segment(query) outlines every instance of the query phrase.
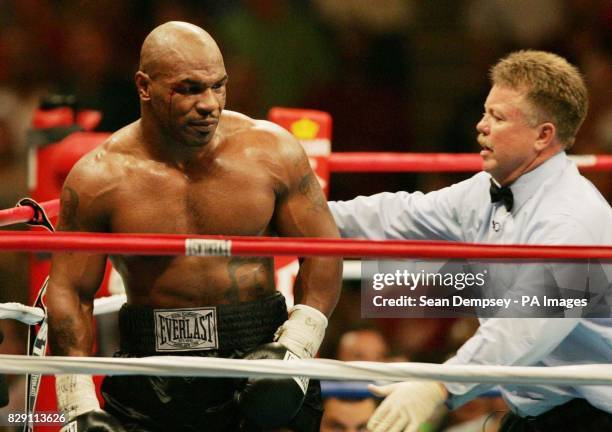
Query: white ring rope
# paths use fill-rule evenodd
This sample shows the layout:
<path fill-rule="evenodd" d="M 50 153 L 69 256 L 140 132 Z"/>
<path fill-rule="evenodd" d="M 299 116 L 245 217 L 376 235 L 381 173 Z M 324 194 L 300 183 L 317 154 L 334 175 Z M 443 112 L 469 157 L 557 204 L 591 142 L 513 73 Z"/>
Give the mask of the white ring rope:
<path fill-rule="evenodd" d="M 127 298 L 125 294 L 116 294 L 110 296 L 94 299 L 94 315 L 102 315 L 118 311 L 123 304 L 127 302 Z"/>
<path fill-rule="evenodd" d="M 27 324 L 32 325 L 42 321 L 44 314 L 43 309 L 29 306 L 18 303 L 0 303 L 0 319 L 14 319 Z M 126 294 L 118 294 L 94 299 L 94 315 L 102 315 L 118 311 L 122 304 L 126 302 Z M 359 280 L 361 277 L 361 261 L 357 260 L 344 260 L 343 280 Z"/>
<path fill-rule="evenodd" d="M 250 360 L 173 356 L 124 359 L 92 357 L 37 357 L 13 355 L 0 355 L 0 373 L 19 374 L 27 373 L 36 374 L 80 373 L 85 374 L 120 375 L 192 376 L 209 377 L 243 377 L 258 376 L 277 377 L 300 376 L 329 380 L 374 381 L 404 381 L 408 379 L 422 379 L 453 382 L 503 384 L 534 384 L 589 385 L 612 385 L 612 364 L 601 364 L 549 367 L 529 367 L 466 365 L 445 365 L 418 363 L 345 362 L 323 359 L 285 361 L 281 360 Z M 28 324 L 36 324 L 44 318 L 43 309 L 16 303 L 0 303 L 0 319 L 15 319 Z M 125 293 L 94 299 L 94 315 L 101 315 L 117 311 L 126 300 Z M 361 275 L 361 261 L 345 261 L 344 279 L 359 279 Z"/>
<path fill-rule="evenodd" d="M 32 325 L 42 321 L 45 315 L 43 309 L 24 305 L 19 303 L 15 303 L 0 303 L 0 319 L 12 319 L 17 320 L 26 324 Z"/>
<path fill-rule="evenodd" d="M 252 376 L 281 377 L 301 376 L 329 380 L 374 381 L 404 381 L 408 379 L 422 379 L 451 382 L 502 384 L 515 384 L 612 385 L 612 364 L 599 364 L 551 367 L 524 367 L 469 365 L 446 365 L 419 363 L 344 362 L 324 359 L 298 360 L 253 360 L 175 356 L 135 358 L 63 357 L 32 357 L 16 355 L 0 355 L 0 373 L 17 374 L 29 373 L 42 374 L 140 375 L 217 377 L 248 377 Z"/>

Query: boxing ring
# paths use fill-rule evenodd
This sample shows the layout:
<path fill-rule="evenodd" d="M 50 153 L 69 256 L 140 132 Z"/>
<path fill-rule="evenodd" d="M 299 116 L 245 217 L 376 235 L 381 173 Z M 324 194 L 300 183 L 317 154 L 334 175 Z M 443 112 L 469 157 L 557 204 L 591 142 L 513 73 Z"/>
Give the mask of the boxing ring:
<path fill-rule="evenodd" d="M 287 377 L 298 376 L 335 381 L 402 381 L 413 379 L 453 382 L 501 384 L 612 385 L 612 364 L 590 364 L 555 367 L 475 366 L 409 363 L 344 362 L 326 359 L 294 360 L 247 360 L 174 356 L 121 359 L 97 357 L 59 357 L 0 355 L 0 373 L 43 375 L 63 374 L 189 376 L 200 377 Z M 0 250 L 39 253 L 62 251 L 114 254 L 188 256 L 250 256 L 283 257 L 294 263 L 296 256 L 342 256 L 346 258 L 407 258 L 542 259 L 546 260 L 585 259 L 612 260 L 612 247 L 570 246 L 487 245 L 434 241 L 380 241 L 345 239 L 206 236 L 193 235 L 56 233 L 36 231 L 1 231 L 0 236 Z M 315 132 L 312 125 L 320 120 L 293 116 L 288 125 L 283 113 L 277 114 L 278 123 L 292 131 L 304 143 L 314 169 L 327 192 L 329 172 L 473 172 L 481 170 L 482 160 L 478 154 L 374 153 L 331 153 L 329 149 L 330 125 L 319 124 Z M 0 210 L 0 227 L 21 223 L 42 225 L 59 214 L 59 199 L 48 199 L 38 204 L 26 201 L 13 208 Z M 35 326 L 45 318 L 44 309 L 13 303 L 0 304 L 0 319 L 13 319 Z M 612 156 L 604 155 L 571 156 L 581 170 L 598 171 L 612 171 Z M 94 300 L 94 315 L 101 315 L 117 311 L 126 299 L 125 294 L 105 295 Z M 362 383 L 352 387 L 328 387 L 327 394 L 369 395 Z M 359 261 L 347 261 L 343 279 L 359 279 L 361 275 Z M 61 162 L 67 171 L 76 158 L 73 154 L 68 162 Z M 304 110 L 295 110 L 307 117 Z"/>
<path fill-rule="evenodd" d="M 33 357 L 13 355 L 0 355 L 0 373 L 58 374 L 63 373 L 121 375 L 195 376 L 202 377 L 247 377 L 252 376 L 277 377 L 305 376 L 325 380 L 381 381 L 403 381 L 409 379 L 421 379 L 457 382 L 508 384 L 612 385 L 612 364 L 598 364 L 541 368 L 531 367 L 436 365 L 421 363 L 397 363 L 345 362 L 323 359 L 285 361 L 281 360 L 247 360 L 164 356 L 138 359 L 124 359 L 89 357 Z M 68 233 L 10 232 L 0 234 L 0 249 L 34 252 L 64 251 L 152 255 L 230 256 L 234 255 L 275 256 L 279 255 L 300 256 L 346 256 L 366 258 L 410 257 L 414 258 L 451 257 L 495 259 L 499 258 L 578 259 L 601 259 L 612 260 L 612 247 L 564 246 L 506 246 L 413 241 L 377 241 L 334 239 L 306 239 L 254 237 L 218 237 L 171 235 L 145 235 Z M 45 312 L 38 308 L 11 303 L 0 305 L 0 318 L 13 318 L 29 324 L 40 322 Z M 99 306 L 106 299 L 95 299 L 94 314 L 101 313 Z M 107 306 L 102 308 L 105 313 L 109 310 Z"/>
<path fill-rule="evenodd" d="M 446 382 L 527 385 L 612 385 L 612 364 L 585 364 L 573 366 L 535 367 L 464 365 L 445 365 L 421 363 L 386 363 L 355 361 L 347 362 L 325 359 L 279 360 L 252 360 L 174 356 L 156 356 L 141 358 L 80 357 L 0 355 L 0 373 L 27 374 L 34 376 L 61 374 L 179 376 L 223 378 L 245 378 L 257 376 L 266 378 L 303 377 L 325 380 L 322 389 L 324 397 L 351 398 L 370 397 L 363 382 L 395 382 L 410 380 L 432 380 Z M 34 232 L 5 232 L 0 237 L 0 249 L 34 252 L 65 251 L 84 251 L 97 253 L 210 256 L 254 255 L 259 256 L 310 256 L 319 255 L 369 258 L 408 257 L 418 258 L 445 257 L 480 258 L 527 258 L 550 259 L 571 258 L 612 260 L 612 247 L 512 246 L 503 246 L 441 242 L 314 239 L 251 237 L 189 236 L 184 235 L 56 233 Z M 43 309 L 13 303 L 0 305 L 0 318 L 17 319 L 30 325 L 38 323 L 46 317 Z M 126 299 L 120 295 L 113 298 L 102 298 L 94 300 L 94 315 L 115 311 Z M 340 380 L 350 381 L 342 386 L 331 383 Z"/>

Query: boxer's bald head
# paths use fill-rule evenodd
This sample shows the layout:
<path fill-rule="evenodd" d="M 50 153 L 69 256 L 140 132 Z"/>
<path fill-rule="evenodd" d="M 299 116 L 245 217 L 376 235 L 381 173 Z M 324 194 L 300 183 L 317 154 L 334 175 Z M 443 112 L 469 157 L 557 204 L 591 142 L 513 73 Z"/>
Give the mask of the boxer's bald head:
<path fill-rule="evenodd" d="M 227 81 L 227 75 L 220 50 L 213 38 L 201 28 L 190 23 L 171 21 L 157 27 L 145 38 L 141 50 L 139 71 L 134 75 L 141 102 L 141 116 L 145 128 L 149 131 L 156 131 L 168 143 L 177 143 L 192 147 L 198 147 L 210 141 L 213 137 L 225 103 L 225 85 Z"/>
<path fill-rule="evenodd" d="M 143 43 L 140 54 L 140 70 L 150 75 L 171 73 L 178 67 L 194 67 L 194 61 L 203 61 L 208 64 L 215 65 L 223 64 L 222 56 L 218 46 L 210 34 L 201 28 L 189 23 L 177 21 L 171 21 L 158 26 L 148 34 Z"/>

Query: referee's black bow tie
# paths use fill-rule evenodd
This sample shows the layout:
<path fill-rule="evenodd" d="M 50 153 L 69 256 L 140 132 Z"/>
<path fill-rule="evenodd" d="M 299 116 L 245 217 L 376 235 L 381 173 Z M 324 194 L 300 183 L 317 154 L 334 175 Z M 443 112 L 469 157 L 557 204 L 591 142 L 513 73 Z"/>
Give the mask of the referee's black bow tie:
<path fill-rule="evenodd" d="M 511 190 L 509 186 L 499 187 L 491 178 L 490 183 L 491 184 L 490 189 L 491 202 L 494 203 L 501 201 L 504 205 L 507 211 L 510 212 L 513 206 L 513 195 Z"/>

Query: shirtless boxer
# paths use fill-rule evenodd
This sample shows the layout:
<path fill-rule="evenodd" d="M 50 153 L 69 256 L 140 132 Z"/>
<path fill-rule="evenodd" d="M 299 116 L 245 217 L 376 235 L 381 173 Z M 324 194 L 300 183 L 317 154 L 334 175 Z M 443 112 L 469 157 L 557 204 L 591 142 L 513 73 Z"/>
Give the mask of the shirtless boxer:
<path fill-rule="evenodd" d="M 227 78 L 221 53 L 212 37 L 200 28 L 187 23 L 169 22 L 154 29 L 145 39 L 135 80 L 141 104 L 141 119 L 114 133 L 108 140 L 77 163 L 66 180 L 61 194 L 60 231 L 248 236 L 338 237 L 338 232 L 316 178 L 299 143 L 281 127 L 224 110 Z M 183 355 L 235 358 L 283 358 L 288 350 L 299 357 L 312 357 L 319 348 L 330 315 L 337 301 L 341 280 L 341 258 L 304 258 L 295 285 L 298 304 L 287 313 L 284 298 L 275 290 L 272 258 L 211 257 L 111 256 L 111 260 L 124 281 L 128 300 L 120 312 L 120 356 Z M 263 401 L 258 395 L 272 381 L 230 379 L 140 377 L 107 377 L 102 387 L 105 411 L 100 411 L 90 376 L 62 375 L 57 377 L 58 406 L 79 430 L 89 430 L 100 422 L 106 430 L 223 430 L 268 430 L 281 425 L 297 431 L 318 431 L 321 414 L 318 384 L 311 382 L 305 395 L 295 380 L 273 381 L 285 390 L 273 390 L 276 400 Z M 51 348 L 54 355 L 87 356 L 92 354 L 93 335 L 92 318 L 93 299 L 104 274 L 106 256 L 81 253 L 58 253 L 54 256 L 47 295 Z"/>

